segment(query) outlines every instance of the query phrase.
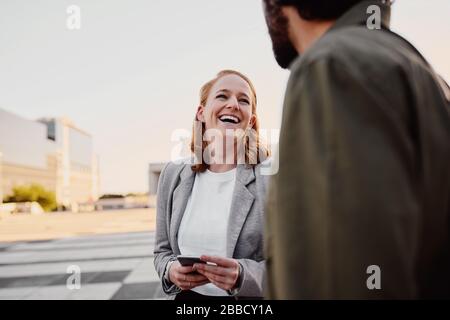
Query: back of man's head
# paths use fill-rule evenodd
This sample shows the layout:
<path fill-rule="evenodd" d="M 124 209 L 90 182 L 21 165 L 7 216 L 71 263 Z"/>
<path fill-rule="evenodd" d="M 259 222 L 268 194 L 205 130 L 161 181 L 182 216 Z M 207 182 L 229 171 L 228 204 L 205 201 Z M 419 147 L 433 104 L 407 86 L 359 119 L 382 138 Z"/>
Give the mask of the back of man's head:
<path fill-rule="evenodd" d="M 279 6 L 292 6 L 296 8 L 299 14 L 303 19 L 308 20 L 335 20 L 352 7 L 363 0 L 275 0 Z"/>

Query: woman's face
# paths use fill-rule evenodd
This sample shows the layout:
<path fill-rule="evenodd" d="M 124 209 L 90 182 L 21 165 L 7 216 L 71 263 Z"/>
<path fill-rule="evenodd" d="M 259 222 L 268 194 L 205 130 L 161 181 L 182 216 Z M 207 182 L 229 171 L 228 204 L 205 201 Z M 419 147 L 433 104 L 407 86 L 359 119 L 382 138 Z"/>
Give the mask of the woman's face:
<path fill-rule="evenodd" d="M 199 106 L 197 113 L 197 119 L 205 123 L 205 129 L 219 129 L 224 135 L 227 129 L 240 129 L 244 130 L 253 127 L 256 118 L 252 113 L 252 93 L 247 81 L 236 75 L 226 75 L 217 80 L 210 90 L 205 106 Z"/>

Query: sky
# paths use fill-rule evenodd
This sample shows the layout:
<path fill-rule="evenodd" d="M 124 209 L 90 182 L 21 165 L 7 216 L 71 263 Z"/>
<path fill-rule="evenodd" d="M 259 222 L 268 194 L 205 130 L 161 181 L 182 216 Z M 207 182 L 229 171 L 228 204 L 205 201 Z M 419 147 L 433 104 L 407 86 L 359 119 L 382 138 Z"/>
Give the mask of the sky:
<path fill-rule="evenodd" d="M 274 60 L 262 10 L 261 0 L 193 0 L 189 1 L 141 0 L 114 1 L 100 0 L 27 0 L 0 0 L 0 107 L 29 119 L 44 117 L 68 117 L 79 127 L 93 136 L 95 152 L 100 158 L 101 193 L 145 192 L 148 188 L 148 166 L 150 162 L 168 161 L 177 142 L 171 141 L 171 134 L 178 129 L 190 130 L 198 102 L 198 92 L 202 84 L 212 78 L 221 69 L 237 69 L 252 78 L 258 94 L 258 115 L 263 129 L 279 129 L 285 85 L 290 73 L 279 68 Z M 450 82 L 450 19 L 450 0 L 397 0 L 393 6 L 392 28 L 412 42 L 424 54 L 434 67 L 446 80 Z M 66 11 L 70 5 L 77 5 L 81 11 L 81 29 L 69 30 L 66 24 L 69 15 Z"/>

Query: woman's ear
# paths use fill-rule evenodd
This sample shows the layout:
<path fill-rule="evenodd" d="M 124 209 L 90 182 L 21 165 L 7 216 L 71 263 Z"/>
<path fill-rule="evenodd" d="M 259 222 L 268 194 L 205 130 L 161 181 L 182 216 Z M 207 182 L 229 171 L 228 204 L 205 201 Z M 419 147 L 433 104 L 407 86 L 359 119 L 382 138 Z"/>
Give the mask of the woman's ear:
<path fill-rule="evenodd" d="M 250 118 L 250 121 L 249 122 L 250 128 L 253 128 L 256 122 L 256 115 L 252 114 Z"/>
<path fill-rule="evenodd" d="M 205 122 L 204 115 L 203 116 L 204 107 L 201 105 L 199 105 L 197 110 L 196 117 L 197 121 Z"/>

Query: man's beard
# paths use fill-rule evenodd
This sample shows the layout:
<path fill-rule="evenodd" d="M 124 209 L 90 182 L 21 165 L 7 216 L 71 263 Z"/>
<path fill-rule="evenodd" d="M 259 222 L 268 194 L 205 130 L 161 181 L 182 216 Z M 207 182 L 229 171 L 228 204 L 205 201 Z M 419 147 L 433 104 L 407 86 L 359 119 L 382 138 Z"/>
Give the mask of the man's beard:
<path fill-rule="evenodd" d="M 263 0 L 264 6 L 265 17 L 269 32 L 272 42 L 272 46 L 275 58 L 280 67 L 284 69 L 287 69 L 293 61 L 297 58 L 299 54 L 290 41 L 288 34 L 288 21 L 281 10 L 281 6 L 275 4 L 273 0 Z"/>

